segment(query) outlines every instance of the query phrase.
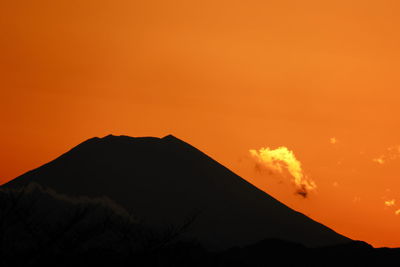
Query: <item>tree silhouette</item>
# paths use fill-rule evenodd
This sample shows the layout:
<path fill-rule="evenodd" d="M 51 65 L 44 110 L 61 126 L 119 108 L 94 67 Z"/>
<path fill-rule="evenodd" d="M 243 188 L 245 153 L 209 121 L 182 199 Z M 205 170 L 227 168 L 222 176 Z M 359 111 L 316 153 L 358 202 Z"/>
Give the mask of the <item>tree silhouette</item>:
<path fill-rule="evenodd" d="M 148 257 L 153 257 L 169 246 L 174 246 L 174 243 L 196 219 L 197 213 L 191 216 L 179 226 L 167 226 L 162 229 L 156 229 L 143 225 L 140 221 L 108 199 L 97 199 L 70 197 L 64 196 L 35 184 L 17 189 L 0 188 L 0 260 L 3 266 L 34 266 L 46 264 L 52 264 L 59 266 L 86 262 L 92 264 L 109 262 L 114 264 L 118 262 L 123 264 L 152 261 Z"/>

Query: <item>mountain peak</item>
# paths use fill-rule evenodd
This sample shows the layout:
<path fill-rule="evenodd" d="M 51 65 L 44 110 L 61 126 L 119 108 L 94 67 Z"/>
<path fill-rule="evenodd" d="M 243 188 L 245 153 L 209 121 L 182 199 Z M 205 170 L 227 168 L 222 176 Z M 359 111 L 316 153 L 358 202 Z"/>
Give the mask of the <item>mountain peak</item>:
<path fill-rule="evenodd" d="M 125 135 L 116 135 L 111 134 L 107 135 L 99 139 L 110 141 L 108 140 L 116 140 L 120 139 L 129 140 L 135 140 L 137 138 L 144 138 L 142 137 L 133 137 Z"/>
<path fill-rule="evenodd" d="M 311 246 L 331 245 L 350 241 L 345 237 L 341 236 L 330 229 L 291 209 L 249 183 L 189 144 L 171 135 L 162 138 L 150 137 L 136 137 L 108 135 L 102 138 L 92 138 L 82 143 L 63 155 L 45 165 L 14 179 L 4 186 L 9 187 L 19 187 L 33 182 L 52 189 L 62 194 L 69 195 L 92 197 L 106 196 L 125 208 L 146 223 L 161 226 L 170 225 L 179 226 L 195 214 L 197 216 L 192 229 L 188 229 L 188 235 L 211 247 L 225 248 L 238 245 L 246 245 L 265 238 L 278 238 Z"/>
<path fill-rule="evenodd" d="M 101 139 L 108 139 L 117 137 L 118 136 L 111 134 L 109 134 L 105 136 Z"/>
<path fill-rule="evenodd" d="M 178 138 L 171 134 L 169 134 L 165 136 L 161 139 L 178 139 Z"/>
<path fill-rule="evenodd" d="M 84 142 L 83 143 L 87 142 L 104 141 L 110 141 L 123 140 L 127 141 L 128 140 L 132 141 L 139 140 L 148 139 L 157 140 L 155 139 L 162 140 L 178 140 L 182 142 L 184 142 L 172 134 L 169 134 L 161 138 L 155 137 L 133 137 L 125 135 L 119 135 L 109 134 L 103 137 L 95 137 L 91 138 Z"/>

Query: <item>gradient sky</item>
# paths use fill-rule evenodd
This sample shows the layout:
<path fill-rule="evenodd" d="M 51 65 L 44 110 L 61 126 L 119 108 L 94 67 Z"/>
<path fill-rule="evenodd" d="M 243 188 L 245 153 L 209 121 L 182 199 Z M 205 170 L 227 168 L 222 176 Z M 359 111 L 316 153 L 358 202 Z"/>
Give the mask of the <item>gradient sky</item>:
<path fill-rule="evenodd" d="M 375 246 L 400 246 L 400 215 L 395 214 L 400 208 L 400 77 L 399 73 L 400 51 L 400 1 L 357 1 L 284 0 L 278 1 L 199 1 L 57 0 L 17 0 L 0 2 L 0 123 L 0 181 L 4 182 L 51 160 L 88 138 L 110 134 L 137 136 L 163 136 L 170 133 L 192 144 L 279 200 L 351 238 L 367 241 Z M 317 188 L 304 198 L 296 194 L 288 174 L 259 168 L 248 150 L 268 147 L 272 150 L 282 146 L 287 147 L 301 164 L 302 172 L 316 184 Z"/>

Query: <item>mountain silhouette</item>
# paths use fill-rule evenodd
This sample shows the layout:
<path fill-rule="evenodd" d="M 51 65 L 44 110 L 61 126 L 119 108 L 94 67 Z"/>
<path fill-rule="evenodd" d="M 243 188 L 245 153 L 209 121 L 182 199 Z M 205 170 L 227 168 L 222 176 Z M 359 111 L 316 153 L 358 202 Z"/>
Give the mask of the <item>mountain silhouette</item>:
<path fill-rule="evenodd" d="M 146 224 L 154 226 L 179 225 L 191 217 L 195 217 L 193 224 L 187 229 L 186 236 L 197 239 L 200 243 L 211 249 L 221 249 L 252 244 L 268 238 L 285 240 L 298 243 L 309 247 L 329 246 L 347 243 L 351 240 L 298 212 L 291 209 L 249 183 L 197 149 L 171 135 L 162 138 L 117 136 L 110 135 L 103 138 L 92 138 L 80 144 L 58 158 L 38 168 L 27 172 L 2 186 L 8 188 L 17 188 L 33 182 L 69 196 L 108 197 L 142 220 Z"/>

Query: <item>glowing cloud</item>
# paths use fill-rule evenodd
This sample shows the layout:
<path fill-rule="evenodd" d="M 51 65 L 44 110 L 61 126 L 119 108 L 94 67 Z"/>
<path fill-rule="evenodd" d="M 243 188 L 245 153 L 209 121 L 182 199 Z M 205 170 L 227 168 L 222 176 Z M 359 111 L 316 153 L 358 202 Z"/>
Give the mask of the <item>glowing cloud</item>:
<path fill-rule="evenodd" d="M 384 164 L 385 162 L 383 158 L 383 156 L 382 156 L 378 158 L 374 158 L 373 161 L 379 164 Z"/>
<path fill-rule="evenodd" d="M 395 199 L 391 199 L 393 200 L 388 200 L 384 202 L 385 206 L 390 207 L 394 206 L 395 204 Z"/>
<path fill-rule="evenodd" d="M 332 144 L 336 144 L 337 143 L 337 139 L 335 137 L 331 137 L 330 140 L 331 145 Z"/>
<path fill-rule="evenodd" d="M 397 215 L 400 215 L 400 209 L 399 209 L 395 211 L 396 216 Z"/>
<path fill-rule="evenodd" d="M 300 161 L 297 160 L 293 152 L 282 146 L 276 149 L 264 148 L 259 149 L 258 151 L 253 149 L 249 151 L 252 156 L 257 160 L 257 164 L 261 164 L 268 169 L 279 173 L 283 175 L 285 170 L 292 178 L 292 180 L 297 189 L 296 193 L 304 197 L 307 197 L 309 191 L 316 189 L 316 183 L 310 179 L 305 175 L 303 173 Z"/>

